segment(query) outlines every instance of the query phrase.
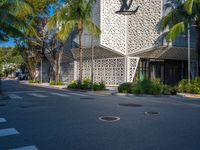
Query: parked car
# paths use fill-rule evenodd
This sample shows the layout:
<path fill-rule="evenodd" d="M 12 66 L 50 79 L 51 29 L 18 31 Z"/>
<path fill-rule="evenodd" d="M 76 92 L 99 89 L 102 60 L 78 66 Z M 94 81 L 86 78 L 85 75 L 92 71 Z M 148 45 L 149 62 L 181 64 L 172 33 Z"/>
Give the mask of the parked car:
<path fill-rule="evenodd" d="M 28 80 L 28 74 L 26 73 L 21 73 L 21 71 L 18 75 L 18 79 L 21 80 Z"/>

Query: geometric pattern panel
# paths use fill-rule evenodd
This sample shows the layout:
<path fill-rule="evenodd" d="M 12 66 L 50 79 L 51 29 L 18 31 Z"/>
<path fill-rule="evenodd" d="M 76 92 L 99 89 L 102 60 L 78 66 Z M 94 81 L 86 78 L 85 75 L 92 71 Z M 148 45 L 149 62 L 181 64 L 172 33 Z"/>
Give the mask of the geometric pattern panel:
<path fill-rule="evenodd" d="M 115 86 L 120 84 L 124 82 L 125 80 L 125 70 L 126 72 L 125 65 L 125 59 L 124 57 L 122 58 L 116 58 L 98 59 L 94 60 L 94 82 L 97 83 L 101 82 L 103 81 L 106 85 L 113 86 L 111 85 Z M 86 78 L 91 78 L 91 60 L 84 60 L 83 63 L 83 79 Z M 76 65 L 76 79 L 78 79 L 79 75 L 79 62 L 77 62 Z"/>
<path fill-rule="evenodd" d="M 126 16 L 117 14 L 115 12 L 119 10 L 121 6 L 120 0 L 101 0 L 101 30 L 102 32 L 100 40 L 101 40 L 100 44 L 120 53 L 125 54 L 126 52 Z"/>
<path fill-rule="evenodd" d="M 128 57 L 127 60 L 127 82 L 133 82 L 133 80 L 135 76 L 136 72 L 139 62 L 140 58 L 139 60 L 139 57 Z"/>
<path fill-rule="evenodd" d="M 72 63 L 62 63 L 61 66 L 61 75 L 62 81 L 68 83 L 69 84 L 71 80 L 74 80 L 74 62 L 70 62 Z"/>
<path fill-rule="evenodd" d="M 128 41 L 127 45 L 128 49 L 128 54 L 129 54 L 154 47 L 161 45 L 162 43 L 160 36 L 159 29 L 159 23 L 161 19 L 162 16 L 163 0 L 134 0 L 133 5 L 134 6 L 140 6 L 138 10 L 135 14 L 131 15 L 128 16 L 128 33 L 127 37 Z"/>

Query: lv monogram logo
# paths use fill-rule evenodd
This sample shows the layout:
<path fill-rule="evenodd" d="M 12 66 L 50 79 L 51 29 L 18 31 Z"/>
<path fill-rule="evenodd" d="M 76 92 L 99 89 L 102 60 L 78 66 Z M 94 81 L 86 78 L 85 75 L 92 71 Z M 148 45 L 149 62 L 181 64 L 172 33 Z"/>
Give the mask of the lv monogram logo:
<path fill-rule="evenodd" d="M 120 0 L 121 4 L 121 6 L 120 10 L 115 13 L 122 14 L 128 14 L 126 15 L 131 14 L 132 14 L 137 12 L 139 8 L 139 6 L 135 7 L 137 8 L 133 10 L 130 10 L 130 8 L 133 2 L 133 0 L 130 0 L 128 4 L 128 0 Z"/>

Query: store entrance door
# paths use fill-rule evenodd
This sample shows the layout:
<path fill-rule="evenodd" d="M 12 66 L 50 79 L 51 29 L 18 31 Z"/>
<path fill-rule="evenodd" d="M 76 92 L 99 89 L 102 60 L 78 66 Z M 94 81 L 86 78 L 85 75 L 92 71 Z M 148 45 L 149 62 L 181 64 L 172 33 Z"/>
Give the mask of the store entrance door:
<path fill-rule="evenodd" d="M 178 83 L 181 79 L 181 61 L 166 61 L 165 64 L 165 84 L 174 85 Z"/>

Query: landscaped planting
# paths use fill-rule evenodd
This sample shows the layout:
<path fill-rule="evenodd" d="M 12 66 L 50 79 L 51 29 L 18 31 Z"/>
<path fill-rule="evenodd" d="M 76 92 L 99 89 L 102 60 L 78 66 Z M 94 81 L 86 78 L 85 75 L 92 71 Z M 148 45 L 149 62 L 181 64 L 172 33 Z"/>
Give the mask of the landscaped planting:
<path fill-rule="evenodd" d="M 72 80 L 69 85 L 68 88 L 75 89 L 87 90 L 91 90 L 92 88 L 92 83 L 90 79 L 84 79 L 82 83 L 79 81 Z M 106 88 L 104 83 L 102 82 L 100 83 L 94 83 L 93 86 L 93 90 L 96 90 L 94 91 L 99 90 L 105 90 Z"/>
<path fill-rule="evenodd" d="M 61 86 L 66 85 L 61 81 L 57 81 L 59 82 L 54 81 L 50 81 L 49 85 L 50 84 L 52 86 Z"/>
<path fill-rule="evenodd" d="M 40 83 L 40 81 L 38 80 L 29 80 L 29 83 Z"/>
<path fill-rule="evenodd" d="M 195 78 L 193 81 L 192 79 L 189 85 L 188 80 L 185 79 L 179 82 L 178 87 L 178 91 L 182 93 L 189 93 L 196 94 L 200 94 L 200 77 Z"/>
<path fill-rule="evenodd" d="M 137 81 L 132 83 L 125 83 L 121 84 L 118 88 L 118 91 L 121 93 L 140 94 L 158 95 L 175 95 L 176 93 L 176 88 L 175 88 L 162 84 L 159 79 L 153 80 L 149 80 L 145 79 L 141 81 Z"/>

